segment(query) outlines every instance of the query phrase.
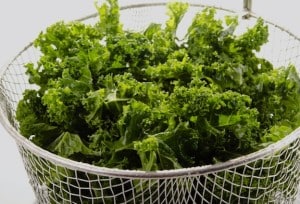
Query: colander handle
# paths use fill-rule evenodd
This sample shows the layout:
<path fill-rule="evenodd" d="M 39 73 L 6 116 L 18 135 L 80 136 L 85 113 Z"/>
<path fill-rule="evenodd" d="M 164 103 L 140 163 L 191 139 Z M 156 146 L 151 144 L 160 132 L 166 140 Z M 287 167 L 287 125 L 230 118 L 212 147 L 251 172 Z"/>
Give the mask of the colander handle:
<path fill-rule="evenodd" d="M 249 18 L 251 16 L 252 10 L 252 0 L 243 0 L 243 11 L 246 13 L 242 16 L 245 18 Z"/>

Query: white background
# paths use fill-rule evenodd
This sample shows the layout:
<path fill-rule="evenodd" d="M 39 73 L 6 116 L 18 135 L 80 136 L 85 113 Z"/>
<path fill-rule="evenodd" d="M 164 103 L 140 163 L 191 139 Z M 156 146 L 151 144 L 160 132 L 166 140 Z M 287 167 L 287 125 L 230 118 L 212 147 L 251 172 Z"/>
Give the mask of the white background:
<path fill-rule="evenodd" d="M 47 26 L 59 20 L 70 20 L 79 18 L 95 12 L 94 4 L 94 0 L 6 0 L 8 1 L 0 0 L 0 67 L 4 66 L 16 54 L 26 45 L 30 42 Z M 0 125 L 0 204 L 33 204 L 35 200 L 34 195 L 30 186 L 20 157 L 15 144 L 13 140 Z M 253 0 L 253 8 L 254 12 L 267 18 L 280 25 L 282 25 L 295 34 L 300 36 L 300 3 L 296 0 Z M 220 0 L 216 1 L 210 0 L 198 0 L 202 3 L 209 2 L 215 2 L 225 8 L 238 8 L 242 10 L 242 0 Z"/>

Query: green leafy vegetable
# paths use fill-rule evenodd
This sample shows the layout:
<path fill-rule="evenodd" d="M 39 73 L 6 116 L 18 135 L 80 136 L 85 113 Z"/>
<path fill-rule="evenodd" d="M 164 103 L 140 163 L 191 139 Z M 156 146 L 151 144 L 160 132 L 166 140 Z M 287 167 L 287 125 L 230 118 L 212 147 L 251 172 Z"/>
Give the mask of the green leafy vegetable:
<path fill-rule="evenodd" d="M 216 18 L 216 9 L 207 8 L 196 14 L 183 39 L 177 39 L 177 34 L 181 21 L 188 9 L 188 4 L 175 2 L 168 4 L 167 11 L 168 19 L 165 25 L 152 23 L 142 32 L 124 30 L 119 17 L 119 8 L 117 0 L 108 0 L 103 4 L 96 7 L 99 14 L 99 21 L 92 26 L 81 22 L 57 22 L 39 35 L 33 44 L 43 53 L 36 64 L 30 63 L 26 65 L 29 82 L 38 86 L 38 90 L 26 90 L 17 108 L 17 116 L 22 134 L 40 146 L 61 156 L 79 161 L 112 168 L 135 169 L 150 171 L 189 167 L 210 164 L 223 161 L 252 152 L 279 140 L 300 125 L 300 78 L 293 65 L 276 68 L 265 59 L 257 57 L 256 53 L 268 39 L 268 28 L 262 19 L 258 19 L 255 25 L 240 35 L 234 34 L 239 22 L 236 16 L 227 16 L 223 19 Z"/>
<path fill-rule="evenodd" d="M 39 87 L 34 90 L 26 90 L 17 107 L 16 116 L 20 126 L 20 132 L 39 146 L 63 157 L 103 167 L 152 171 L 183 168 L 217 163 L 253 152 L 281 139 L 300 125 L 300 82 L 299 75 L 293 65 L 275 68 L 267 59 L 259 58 L 256 54 L 268 40 L 268 28 L 262 19 L 258 19 L 255 25 L 238 36 L 235 31 L 238 26 L 238 17 L 226 15 L 224 19 L 217 19 L 215 9 L 207 8 L 196 14 L 183 39 L 178 39 L 177 34 L 189 5 L 185 3 L 174 2 L 168 4 L 166 13 L 169 17 L 164 25 L 152 23 L 142 32 L 124 30 L 120 20 L 120 10 L 117 0 L 108 0 L 101 5 L 95 5 L 100 18 L 93 26 L 82 22 L 56 22 L 39 35 L 33 44 L 42 52 L 38 62 L 25 64 L 29 82 Z M 152 182 L 135 185 L 135 180 L 121 179 L 122 184 L 109 180 L 100 184 L 83 182 L 86 178 L 97 181 L 98 177 L 84 173 L 76 172 L 76 180 L 69 179 L 62 181 L 65 177 L 72 178 L 74 173 L 63 168 L 51 167 L 49 172 L 41 176 L 42 181 L 52 190 L 53 198 L 60 198 L 62 202 L 69 200 L 76 203 L 90 203 L 89 197 L 96 196 L 95 203 L 123 203 L 127 195 L 143 192 L 143 196 L 147 194 L 149 187 L 153 188 L 153 192 L 166 187 L 166 182 Z M 246 170 L 237 168 L 238 173 L 231 175 L 225 172 L 223 176 L 212 178 L 213 184 L 207 179 L 201 186 L 201 179 L 194 185 L 199 189 L 189 189 L 192 183 L 188 180 L 183 184 L 188 191 L 204 192 L 202 188 L 214 192 L 215 198 L 211 198 L 209 194 L 195 197 L 197 203 L 207 199 L 214 203 L 219 203 L 218 197 L 225 199 L 233 194 L 240 195 L 243 199 L 235 202 L 241 202 L 250 195 L 259 196 L 259 190 L 271 184 L 273 177 L 267 178 L 270 173 L 279 169 L 269 169 L 257 171 L 258 177 L 266 176 L 264 183 L 258 183 L 242 176 Z M 284 158 L 277 157 L 267 162 L 279 164 L 279 168 L 284 168 Z M 220 179 L 224 177 L 228 180 L 244 186 L 249 186 L 249 190 L 244 190 Z M 139 203 L 145 201 L 140 198 L 129 198 Z M 168 195 L 162 194 L 160 200 L 167 200 Z M 214 186 L 223 186 L 226 190 L 220 191 Z M 264 203 L 264 197 L 256 201 Z"/>

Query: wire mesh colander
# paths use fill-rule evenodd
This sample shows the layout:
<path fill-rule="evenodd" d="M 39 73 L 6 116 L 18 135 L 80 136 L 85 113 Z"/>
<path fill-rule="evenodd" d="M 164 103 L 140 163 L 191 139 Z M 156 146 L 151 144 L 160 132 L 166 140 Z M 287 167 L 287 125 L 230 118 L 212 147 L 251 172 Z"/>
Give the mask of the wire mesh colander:
<path fill-rule="evenodd" d="M 29 43 L 2 71 L 0 81 L 1 112 L 0 117 L 3 125 L 16 141 L 32 186 L 34 190 L 38 203 L 182 203 L 293 203 L 296 198 L 300 181 L 300 132 L 299 128 L 280 141 L 254 153 L 222 163 L 212 165 L 174 170 L 151 172 L 112 169 L 99 167 L 66 159 L 41 149 L 18 133 L 18 124 L 15 118 L 16 107 L 25 89 L 32 88 L 25 73 L 24 64 L 37 61 L 40 53 Z M 266 20 L 269 27 L 269 41 L 258 54 L 269 60 L 276 66 L 285 66 L 291 63 L 297 66 L 299 74 L 300 60 L 300 39 L 282 28 Z M 125 28 L 137 30 L 143 30 L 150 22 L 165 23 L 165 2 L 157 2 L 153 3 L 128 5 L 121 7 L 121 20 Z M 256 17 L 250 14 L 249 19 L 240 21 L 242 29 L 247 27 L 255 22 Z M 188 15 L 192 15 L 196 11 L 200 11 L 204 6 L 193 2 Z M 233 14 L 233 12 L 220 8 L 216 8 L 220 16 L 227 14 Z M 91 23 L 95 20 L 96 15 L 92 15 L 81 20 Z"/>

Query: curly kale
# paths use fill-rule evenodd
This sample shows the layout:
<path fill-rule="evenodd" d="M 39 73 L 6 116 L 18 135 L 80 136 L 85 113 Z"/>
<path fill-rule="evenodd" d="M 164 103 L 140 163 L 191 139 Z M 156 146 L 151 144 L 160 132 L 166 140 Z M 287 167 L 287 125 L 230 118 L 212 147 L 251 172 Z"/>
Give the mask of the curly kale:
<path fill-rule="evenodd" d="M 94 25 L 88 25 L 81 22 L 59 22 L 52 25 L 39 35 L 34 44 L 41 52 L 41 56 L 36 64 L 30 62 L 26 66 L 29 82 L 38 86 L 38 90 L 26 90 L 17 108 L 17 119 L 20 125 L 20 132 L 39 146 L 64 157 L 105 167 L 128 169 L 139 169 L 150 171 L 189 167 L 210 164 L 228 160 L 257 150 L 279 140 L 300 125 L 300 78 L 293 65 L 276 68 L 267 60 L 255 55 L 268 40 L 268 28 L 262 19 L 258 19 L 255 25 L 238 36 L 235 31 L 238 25 L 238 19 L 234 16 L 227 16 L 223 19 L 216 18 L 216 9 L 207 8 L 196 14 L 184 38 L 179 40 L 176 35 L 184 16 L 188 9 L 188 4 L 175 2 L 168 4 L 167 11 L 168 19 L 165 25 L 152 23 L 142 32 L 124 30 L 119 17 L 119 8 L 117 0 L 107 0 L 102 6 L 96 5 L 100 20 Z"/>

